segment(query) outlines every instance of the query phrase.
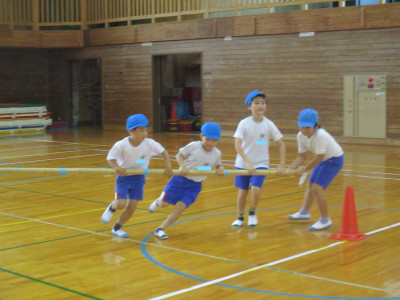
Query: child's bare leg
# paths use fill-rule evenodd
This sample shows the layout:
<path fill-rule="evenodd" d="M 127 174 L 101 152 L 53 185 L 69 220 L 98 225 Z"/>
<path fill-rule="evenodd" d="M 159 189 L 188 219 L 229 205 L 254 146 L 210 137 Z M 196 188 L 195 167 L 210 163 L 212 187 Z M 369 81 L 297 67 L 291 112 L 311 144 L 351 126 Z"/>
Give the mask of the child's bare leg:
<path fill-rule="evenodd" d="M 126 205 L 129 200 L 125 199 L 118 199 L 114 200 L 111 204 L 112 208 L 115 209 L 124 209 Z"/>
<path fill-rule="evenodd" d="M 116 204 L 117 209 L 120 209 L 125 208 L 123 212 L 120 215 L 117 221 L 114 225 L 112 230 L 112 234 L 116 236 L 125 238 L 129 236 L 129 234 L 123 231 L 121 228 L 130 218 L 134 212 L 136 208 L 138 200 L 136 200 L 119 199 L 114 201 Z"/>
<path fill-rule="evenodd" d="M 159 197 L 151 203 L 148 209 L 150 212 L 154 212 L 157 211 L 158 208 L 161 207 L 163 208 L 169 205 L 170 204 L 164 201 L 163 202 L 164 195 L 165 197 L 165 192 L 163 191 Z"/>
<path fill-rule="evenodd" d="M 244 217 L 244 212 L 246 205 L 246 199 L 248 194 L 248 190 L 240 189 L 238 189 L 237 204 L 237 208 L 238 214 L 237 219 L 233 222 L 231 226 L 234 228 L 239 228 L 243 225 Z"/>
<path fill-rule="evenodd" d="M 307 185 L 303 200 L 303 202 L 302 206 L 299 211 L 291 215 L 286 216 L 290 219 L 297 220 L 309 220 L 310 218 L 310 209 L 314 199 L 314 196 L 312 192 L 312 183 L 308 182 Z"/>
<path fill-rule="evenodd" d="M 158 199 L 158 205 L 163 208 L 164 208 L 170 205 L 170 203 L 163 201 L 161 200 L 163 199 Z"/>
<path fill-rule="evenodd" d="M 162 224 L 159 228 L 163 229 L 163 230 L 165 229 L 175 222 L 186 208 L 187 208 L 185 204 L 183 202 L 179 201 L 175 206 L 174 209 L 164 222 Z"/>
<path fill-rule="evenodd" d="M 117 209 L 122 209 L 125 207 L 126 203 L 127 200 L 123 199 L 116 200 L 116 199 L 111 202 L 111 203 L 104 212 L 101 217 L 101 219 L 102 223 L 107 224 L 109 223 L 113 215 Z"/>
<path fill-rule="evenodd" d="M 329 217 L 328 212 L 328 208 L 327 201 L 326 197 L 324 193 L 323 187 L 317 184 L 313 184 L 311 190 L 312 188 L 312 193 L 316 199 L 318 206 L 320 212 L 321 218 L 327 218 Z"/>
<path fill-rule="evenodd" d="M 316 199 L 318 204 L 318 206 L 320 213 L 320 217 L 318 221 L 316 223 L 309 227 L 309 230 L 322 230 L 331 227 L 332 223 L 328 215 L 328 209 L 327 200 L 324 193 L 323 188 L 323 187 L 317 184 L 312 184 L 311 189 L 311 191 L 313 195 Z"/>
<path fill-rule="evenodd" d="M 311 207 L 314 199 L 314 196 L 312 190 L 312 185 L 314 185 L 310 182 L 308 182 L 307 185 L 307 187 L 304 195 L 303 202 L 301 210 L 302 213 L 309 213 Z"/>
<path fill-rule="evenodd" d="M 246 204 L 246 199 L 248 194 L 248 190 L 238 189 L 237 204 L 237 208 L 238 214 L 244 214 L 244 212 Z"/>
<path fill-rule="evenodd" d="M 261 188 L 260 188 L 256 186 L 252 186 L 251 189 L 251 195 L 249 211 L 248 226 L 252 228 L 256 227 L 258 223 L 258 220 L 255 211 L 260 200 L 261 194 Z"/>
<path fill-rule="evenodd" d="M 251 189 L 251 195 L 250 206 L 250 210 L 255 210 L 257 207 L 261 197 L 261 190 L 260 188 L 256 186 L 252 186 Z"/>
<path fill-rule="evenodd" d="M 130 219 L 134 212 L 137 206 L 138 201 L 136 200 L 128 200 L 128 204 L 127 204 L 125 209 L 120 215 L 117 221 L 118 224 L 123 225 Z M 118 202 L 120 201 L 119 199 Z M 126 201 L 125 199 L 124 201 Z"/>

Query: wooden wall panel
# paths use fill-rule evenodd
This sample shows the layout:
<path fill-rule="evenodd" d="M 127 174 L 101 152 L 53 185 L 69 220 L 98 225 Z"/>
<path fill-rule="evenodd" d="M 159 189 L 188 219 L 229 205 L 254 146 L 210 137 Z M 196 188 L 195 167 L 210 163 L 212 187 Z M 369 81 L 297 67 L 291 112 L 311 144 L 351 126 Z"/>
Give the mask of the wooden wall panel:
<path fill-rule="evenodd" d="M 91 30 L 85 33 L 85 42 L 92 46 L 81 49 L 57 49 L 46 52 L 33 50 L 19 51 L 12 49 L 0 49 L 1 71 L 6 70 L 6 77 L 0 76 L 0 99 L 25 100 L 27 95 L 36 99 L 47 99 L 52 109 L 57 110 L 59 104 L 64 106 L 62 114 L 66 114 L 65 88 L 68 81 L 65 70 L 66 62 L 71 59 L 102 58 L 102 93 L 104 130 L 124 130 L 125 117 L 138 112 L 146 114 L 152 125 L 152 60 L 154 55 L 202 53 L 202 103 L 203 121 L 216 121 L 222 125 L 224 135 L 232 135 L 239 121 L 249 114 L 243 103 L 247 93 L 255 89 L 265 90 L 269 97 L 267 116 L 273 120 L 285 135 L 294 136 L 297 131 L 296 122 L 298 111 L 311 106 L 319 111 L 322 125 L 338 138 L 343 135 L 343 76 L 353 74 L 387 75 L 387 125 L 388 143 L 400 138 L 400 38 L 400 27 L 376 29 L 342 30 L 352 26 L 379 26 L 371 23 L 378 8 L 384 6 L 352 7 L 346 8 L 346 21 L 338 12 L 343 10 L 326 9 L 306 12 L 299 13 L 271 14 L 267 16 L 249 16 L 211 20 L 186 21 L 181 23 L 162 23 L 134 26 L 123 32 L 121 28 Z M 298 32 L 315 31 L 315 36 L 300 37 Z M 397 5 L 392 5 L 394 13 L 390 21 L 396 24 Z M 151 47 L 144 47 L 139 43 L 154 41 Z M 279 34 L 284 26 L 293 33 Z M 222 38 L 229 35 L 233 37 L 231 41 L 226 41 Z M 17 54 L 24 58 L 19 61 L 13 56 Z M 326 18 L 317 16 L 323 11 Z M 277 17 L 272 24 L 267 20 Z M 22 85 L 27 79 L 29 86 Z M 331 31 L 332 27 L 341 30 Z M 16 74 L 17 70 L 25 70 Z"/>
<path fill-rule="evenodd" d="M 232 35 L 240 36 L 253 35 L 257 34 L 256 29 L 257 17 L 255 16 L 243 16 L 240 18 L 236 18 L 235 21 L 235 26 L 234 31 L 236 32 Z M 219 26 L 220 30 L 222 30 L 221 27 L 223 26 Z"/>
<path fill-rule="evenodd" d="M 87 30 L 85 34 L 85 45 L 89 46 L 113 44 L 132 43 L 179 40 L 185 40 L 220 37 L 276 34 L 310 32 L 347 30 L 369 28 L 379 28 L 400 26 L 399 16 L 400 4 L 394 3 L 392 4 L 332 8 L 304 11 L 298 11 L 279 13 L 260 14 L 260 15 L 186 21 L 148 24 L 133 26 L 114 28 L 95 29 Z M 136 36 L 132 28 L 136 28 Z"/>
<path fill-rule="evenodd" d="M 112 28 L 96 29 L 86 30 L 84 33 L 84 37 L 85 45 L 95 46 L 98 45 L 109 45 L 118 44 L 135 43 L 137 42 L 136 33 L 136 27 L 131 26 L 127 27 L 118 27 Z"/>
<path fill-rule="evenodd" d="M 121 47 L 115 46 L 110 49 L 104 49 L 102 58 L 103 80 L 103 114 L 104 120 L 110 120 L 104 123 L 103 127 L 107 130 L 119 128 L 120 130 L 124 130 L 125 121 L 128 116 L 134 113 L 143 113 L 149 117 L 150 125 L 152 124 L 152 79 L 151 74 L 152 64 L 150 55 L 146 55 L 147 49 L 143 49 L 140 45 L 130 46 L 126 45 Z"/>
<path fill-rule="evenodd" d="M 39 41 L 39 32 L 32 31 L 4 30 L 0 30 L 0 47 L 9 47 L 28 48 L 26 47 L 33 48 L 37 48 L 40 46 Z"/>
<path fill-rule="evenodd" d="M 91 46 L 112 44 L 135 43 L 178 40 L 185 40 L 220 37 L 293 33 L 307 32 L 349 30 L 356 29 L 394 27 L 399 26 L 400 3 L 389 4 L 320 9 L 305 11 L 295 11 L 291 12 L 262 14 L 251 16 L 245 16 L 222 18 L 148 24 L 132 26 L 124 26 L 116 28 L 90 29 L 85 32 L 85 46 Z"/>
<path fill-rule="evenodd" d="M 107 45 L 107 38 L 109 33 L 107 29 L 103 28 L 99 29 L 95 29 L 87 30 L 84 33 L 84 43 L 86 47 L 94 46 Z"/>
<path fill-rule="evenodd" d="M 137 42 L 142 43 L 142 42 L 163 41 L 191 39 L 198 39 L 214 37 L 216 34 L 215 25 L 215 21 L 211 19 L 207 19 L 203 20 L 196 20 L 176 22 L 166 23 L 162 23 L 146 24 L 137 26 Z"/>
<path fill-rule="evenodd" d="M 229 18 L 225 18 L 215 19 L 214 29 L 216 37 L 235 36 L 237 27 L 236 25 L 236 21 L 238 21 L 242 18 L 231 17 L 227 17 Z M 241 25 L 245 25 L 243 27 L 247 29 L 248 28 L 249 28 L 248 24 L 241 23 Z M 248 19 L 250 18 L 245 18 Z"/>
<path fill-rule="evenodd" d="M 384 7 L 380 5 L 375 5 L 367 6 L 363 7 L 364 11 L 365 27 L 368 28 L 396 27 L 400 27 L 400 7 L 399 3 L 391 3 Z"/>
<path fill-rule="evenodd" d="M 84 46 L 83 33 L 82 31 L 35 31 L 13 30 L 0 30 L 0 47 L 36 48 L 80 48 Z"/>
<path fill-rule="evenodd" d="M 55 31 L 44 30 L 40 31 L 30 30 L 0 30 L 0 47 L 59 48 L 72 48 L 88 46 L 137 43 L 162 41 L 198 39 L 219 37 L 293 33 L 316 31 L 326 31 L 349 30 L 367 28 L 383 28 L 400 26 L 400 3 L 387 4 L 308 10 L 288 12 L 260 14 L 252 16 L 243 16 L 224 18 L 204 19 L 176 22 L 166 22 L 86 30 L 84 39 L 82 30 L 65 30 Z"/>
<path fill-rule="evenodd" d="M 3 49 L 0 50 L 0 103 L 7 103 L 11 102 L 22 103 L 43 104 L 47 104 L 48 100 L 48 88 L 47 57 L 46 50 L 36 49 Z"/>
<path fill-rule="evenodd" d="M 289 33 L 300 32 L 321 31 L 344 30 L 361 28 L 361 7 L 347 7 L 345 8 L 336 8 L 316 10 L 281 13 L 272 14 L 257 16 L 256 23 L 256 34 L 270 34 Z"/>
<path fill-rule="evenodd" d="M 84 46 L 83 31 L 57 31 L 53 30 L 51 31 L 39 31 L 40 37 L 40 47 L 45 48 L 80 48 Z"/>
<path fill-rule="evenodd" d="M 63 56 L 61 52 L 53 51 L 47 51 L 47 60 L 48 58 L 47 67 L 47 72 L 49 80 L 48 91 L 48 105 L 47 107 L 52 114 L 53 121 L 69 121 L 72 114 L 71 101 L 69 98 L 69 93 L 68 88 L 70 88 L 69 84 L 68 69 L 68 63 Z"/>
<path fill-rule="evenodd" d="M 297 130 L 297 117 L 300 110 L 309 106 L 319 111 L 322 125 L 336 137 L 343 136 L 343 76 L 353 74 L 386 74 L 388 81 L 387 86 L 388 134 L 389 142 L 400 137 L 400 120 L 398 116 L 400 112 L 400 28 L 318 32 L 312 37 L 301 37 L 297 34 L 234 37 L 230 42 L 221 38 L 181 41 L 158 42 L 149 47 L 143 47 L 139 44 L 88 48 L 64 53 L 71 58 L 102 58 L 103 81 L 104 129 L 123 130 L 126 117 L 133 113 L 145 113 L 152 121 L 152 56 L 195 52 L 202 53 L 202 98 L 203 120 L 220 122 L 225 135 L 231 135 L 241 119 L 249 115 L 244 103 L 247 93 L 255 89 L 263 90 L 268 94 L 269 100 L 267 115 L 275 122 L 284 134 L 294 137 Z"/>

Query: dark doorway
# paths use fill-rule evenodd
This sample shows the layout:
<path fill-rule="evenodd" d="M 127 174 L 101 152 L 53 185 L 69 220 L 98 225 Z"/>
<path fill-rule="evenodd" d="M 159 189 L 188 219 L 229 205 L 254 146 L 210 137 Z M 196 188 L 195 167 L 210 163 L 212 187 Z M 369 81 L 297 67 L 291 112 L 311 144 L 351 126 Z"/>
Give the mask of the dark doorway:
<path fill-rule="evenodd" d="M 92 126 L 99 127 L 102 125 L 102 101 L 101 78 L 101 59 L 85 59 L 83 60 L 78 60 L 70 61 L 70 79 L 69 98 L 70 115 L 69 117 L 72 127 Z"/>
<path fill-rule="evenodd" d="M 174 131 L 198 131 L 201 125 L 201 53 L 188 53 L 186 54 L 180 54 L 156 56 L 153 57 L 153 115 L 154 113 L 153 127 L 155 132 Z"/>

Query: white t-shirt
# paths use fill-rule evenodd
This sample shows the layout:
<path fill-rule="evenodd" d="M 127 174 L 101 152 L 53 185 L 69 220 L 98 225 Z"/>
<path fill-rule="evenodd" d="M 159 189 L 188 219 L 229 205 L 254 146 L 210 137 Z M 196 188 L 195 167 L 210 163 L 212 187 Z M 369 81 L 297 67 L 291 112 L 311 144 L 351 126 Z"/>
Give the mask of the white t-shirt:
<path fill-rule="evenodd" d="M 200 167 L 207 166 L 213 167 L 214 169 L 221 164 L 221 151 L 215 147 L 210 151 L 206 151 L 203 147 L 201 141 L 195 141 L 191 142 L 184 147 L 179 149 L 179 153 L 184 157 L 184 162 L 188 170 L 196 170 Z M 206 175 L 196 176 L 189 175 L 185 177 L 193 181 L 200 182 L 204 181 L 207 177 Z"/>
<path fill-rule="evenodd" d="M 297 135 L 298 153 L 303 153 L 309 151 L 315 154 L 324 154 L 323 161 L 327 160 L 333 157 L 338 157 L 343 155 L 343 151 L 341 147 L 327 131 L 321 128 L 315 130 L 314 134 L 309 138 L 305 137 L 300 131 Z"/>
<path fill-rule="evenodd" d="M 263 167 L 268 168 L 269 166 L 269 140 L 277 141 L 283 137 L 281 133 L 274 123 L 264 116 L 262 122 L 255 122 L 251 116 L 240 121 L 233 137 L 242 139 L 242 147 L 248 158 L 255 168 Z M 247 166 L 242 157 L 238 153 L 236 156 L 235 166 L 243 169 L 247 169 Z"/>
<path fill-rule="evenodd" d="M 125 138 L 115 143 L 108 153 L 107 160 L 115 159 L 119 165 L 123 168 L 136 169 L 147 169 L 149 165 L 151 157 L 158 154 L 162 153 L 165 149 L 157 142 L 149 138 L 145 138 L 143 142 L 136 147 L 131 144 L 129 140 L 130 137 L 125 137 Z"/>

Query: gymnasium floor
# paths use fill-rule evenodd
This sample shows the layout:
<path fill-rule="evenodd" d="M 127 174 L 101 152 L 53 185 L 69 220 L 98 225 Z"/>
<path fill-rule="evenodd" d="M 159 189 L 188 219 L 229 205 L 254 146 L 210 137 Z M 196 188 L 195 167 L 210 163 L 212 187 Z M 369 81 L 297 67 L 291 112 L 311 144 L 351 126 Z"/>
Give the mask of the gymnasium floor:
<path fill-rule="evenodd" d="M 313 205 L 311 221 L 290 221 L 286 216 L 297 211 L 301 204 L 305 186 L 299 187 L 297 177 L 267 177 L 257 212 L 259 223 L 254 230 L 245 226 L 237 231 L 230 226 L 236 216 L 236 190 L 233 186 L 233 176 L 209 176 L 198 199 L 167 232 L 170 239 L 160 241 L 152 233 L 168 215 L 172 208 L 163 209 L 151 214 L 147 210 L 150 203 L 161 193 L 168 179 L 161 175 L 147 175 L 144 197 L 133 216 L 123 228 L 131 235 L 125 239 L 110 236 L 116 215 L 107 226 L 100 222 L 101 215 L 114 196 L 114 176 L 102 173 L 84 174 L 53 174 L 0 172 L 0 299 L 218 299 L 400 299 L 400 148 L 396 147 L 342 145 L 345 152 L 345 166 L 326 191 L 333 226 L 326 230 L 315 232 L 307 230 L 319 217 L 318 209 Z M 87 129 L 49 132 L 41 135 L 0 137 L 0 167 L 37 168 L 107 168 L 106 155 L 111 146 L 127 134 Z M 176 168 L 175 156 L 179 148 L 198 138 L 198 134 L 164 133 L 150 135 L 168 150 Z M 342 217 L 346 214 L 358 227 L 358 232 L 370 235 L 358 242 L 329 239 L 342 230 Z M 223 137 L 218 147 L 222 152 L 223 164 L 226 169 L 234 169 L 233 138 Z M 354 191 L 356 213 L 354 218 L 352 214 L 343 210 L 346 187 L 351 187 Z M 297 156 L 295 142 L 287 142 L 287 165 Z M 279 159 L 277 148 L 271 145 L 270 151 L 271 169 L 275 168 Z M 150 168 L 163 168 L 163 161 L 158 156 L 151 161 Z"/>

